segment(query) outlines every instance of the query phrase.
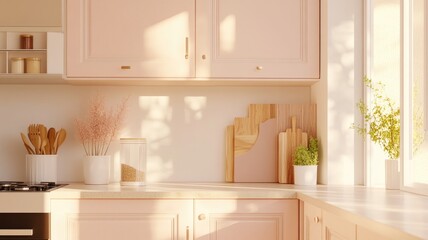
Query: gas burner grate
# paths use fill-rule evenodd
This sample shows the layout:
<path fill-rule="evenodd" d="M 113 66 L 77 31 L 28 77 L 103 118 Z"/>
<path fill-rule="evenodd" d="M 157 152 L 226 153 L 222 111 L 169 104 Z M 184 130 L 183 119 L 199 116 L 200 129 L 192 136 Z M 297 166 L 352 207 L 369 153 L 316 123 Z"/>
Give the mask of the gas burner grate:
<path fill-rule="evenodd" d="M 0 192 L 42 192 L 51 191 L 66 185 L 64 184 L 57 184 L 54 182 L 42 182 L 35 184 L 28 184 L 24 182 L 16 181 L 0 181 Z"/>

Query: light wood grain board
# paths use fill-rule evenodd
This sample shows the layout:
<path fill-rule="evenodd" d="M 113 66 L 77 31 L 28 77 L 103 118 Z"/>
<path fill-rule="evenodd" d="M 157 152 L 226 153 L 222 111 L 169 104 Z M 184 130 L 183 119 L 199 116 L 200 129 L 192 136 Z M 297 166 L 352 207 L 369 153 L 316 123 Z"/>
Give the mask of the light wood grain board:
<path fill-rule="evenodd" d="M 234 127 L 235 126 L 231 125 L 227 127 L 226 132 L 226 173 L 225 177 L 226 182 L 234 182 Z"/>
<path fill-rule="evenodd" d="M 259 182 L 261 178 L 241 177 L 237 178 L 236 173 L 241 174 L 248 170 L 248 176 L 256 176 L 258 172 L 251 172 L 257 169 L 253 167 L 247 167 L 243 164 L 236 165 L 237 159 L 245 163 L 245 159 L 265 159 L 266 162 L 275 162 L 275 165 L 267 164 L 274 167 L 272 176 L 278 176 L 274 181 L 271 176 L 269 182 L 278 182 L 281 175 L 279 173 L 279 155 L 278 134 L 292 128 L 291 117 L 295 115 L 296 128 L 293 139 L 295 139 L 294 148 L 299 143 L 307 141 L 308 136 L 316 136 L 316 104 L 251 104 L 248 108 L 248 117 L 235 117 L 233 127 L 233 144 L 227 142 L 226 153 L 226 170 L 227 181 L 242 182 Z M 265 131 L 259 126 L 270 120 L 275 120 L 276 126 L 269 127 L 269 131 L 275 132 L 273 137 L 274 141 L 271 146 L 262 148 L 265 144 L 258 141 L 262 141 L 266 142 L 268 140 L 260 138 L 260 135 L 267 136 L 260 131 Z M 233 168 L 234 175 L 231 181 L 231 162 L 230 158 L 233 158 L 234 167 Z M 289 141 L 290 147 L 288 148 L 291 155 L 291 140 Z M 258 151 L 251 150 L 257 145 Z M 291 174 L 286 174 L 288 180 Z M 232 134 L 227 131 L 227 135 L 231 136 Z M 261 181 L 266 183 L 266 180 Z M 286 167 L 289 173 L 288 167 Z"/>

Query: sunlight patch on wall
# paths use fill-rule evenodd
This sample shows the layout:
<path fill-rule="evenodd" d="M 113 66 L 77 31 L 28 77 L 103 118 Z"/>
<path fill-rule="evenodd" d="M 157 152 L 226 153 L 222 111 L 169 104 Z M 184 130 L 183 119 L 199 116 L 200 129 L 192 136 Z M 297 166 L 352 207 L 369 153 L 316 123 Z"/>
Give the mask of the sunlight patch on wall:
<path fill-rule="evenodd" d="M 186 96 L 184 99 L 185 107 L 184 112 L 185 110 L 185 123 L 191 123 L 192 120 L 201 120 L 203 117 L 203 110 L 206 108 L 207 104 L 207 97 L 201 96 Z"/>
<path fill-rule="evenodd" d="M 171 146 L 172 142 L 171 137 L 171 130 L 170 123 L 172 120 L 172 109 L 169 96 L 140 96 L 138 100 L 139 108 L 145 113 L 142 122 L 141 120 L 140 134 L 147 139 L 147 182 L 156 181 L 160 181 L 167 178 L 172 175 L 173 164 L 171 160 L 167 159 L 167 157 L 163 155 L 162 148 L 166 146 Z"/>

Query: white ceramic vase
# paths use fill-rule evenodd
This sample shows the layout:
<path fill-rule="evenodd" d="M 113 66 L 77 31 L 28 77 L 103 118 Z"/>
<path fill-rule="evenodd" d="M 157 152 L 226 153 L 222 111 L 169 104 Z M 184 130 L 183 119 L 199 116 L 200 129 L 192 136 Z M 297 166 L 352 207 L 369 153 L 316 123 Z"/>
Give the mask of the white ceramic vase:
<path fill-rule="evenodd" d="M 294 165 L 294 184 L 297 185 L 316 185 L 317 183 L 317 165 L 304 165 L 306 166 L 298 165 Z"/>
<path fill-rule="evenodd" d="M 31 184 L 34 184 L 42 182 L 57 182 L 57 167 L 58 155 L 32 155 L 28 154 L 26 157 L 26 181 Z"/>
<path fill-rule="evenodd" d="M 87 184 L 101 185 L 105 184 L 109 184 L 110 175 L 110 171 L 111 157 L 109 156 L 86 156 L 83 163 L 84 173 L 84 183 Z"/>
<path fill-rule="evenodd" d="M 400 189 L 400 178 L 399 165 L 399 161 L 396 159 L 389 159 L 385 160 L 385 188 L 391 190 L 396 190 Z"/>

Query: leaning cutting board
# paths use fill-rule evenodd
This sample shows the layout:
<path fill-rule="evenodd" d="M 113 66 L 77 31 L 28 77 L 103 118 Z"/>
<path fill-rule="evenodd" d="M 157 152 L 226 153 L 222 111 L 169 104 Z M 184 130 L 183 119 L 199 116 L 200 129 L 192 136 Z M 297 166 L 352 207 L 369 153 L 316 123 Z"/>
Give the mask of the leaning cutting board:
<path fill-rule="evenodd" d="M 234 157 L 234 182 L 277 182 L 277 170 L 276 151 L 277 119 L 270 119 L 259 124 L 257 138 L 257 140 L 245 154 L 236 154 Z"/>
<path fill-rule="evenodd" d="M 316 104 L 251 104 L 248 108 L 248 113 L 246 117 L 238 117 L 234 119 L 233 125 L 228 126 L 226 133 L 226 182 L 278 182 L 279 177 L 278 134 L 292 128 L 291 120 L 291 116 L 296 116 L 297 126 L 301 127 L 296 129 L 296 142 L 300 135 L 299 132 L 306 132 L 311 135 L 316 136 Z"/>
<path fill-rule="evenodd" d="M 226 151 L 226 182 L 233 182 L 234 180 L 234 127 L 235 126 L 231 125 L 227 127 L 226 132 L 226 147 L 225 145 Z"/>
<path fill-rule="evenodd" d="M 278 138 L 278 183 L 294 183 L 294 171 L 293 166 L 295 155 L 296 148 L 299 146 L 303 146 L 307 147 L 308 139 L 308 134 L 300 129 L 296 127 L 296 118 L 294 115 L 291 119 L 291 128 L 289 128 L 284 132 L 279 133 Z"/>

